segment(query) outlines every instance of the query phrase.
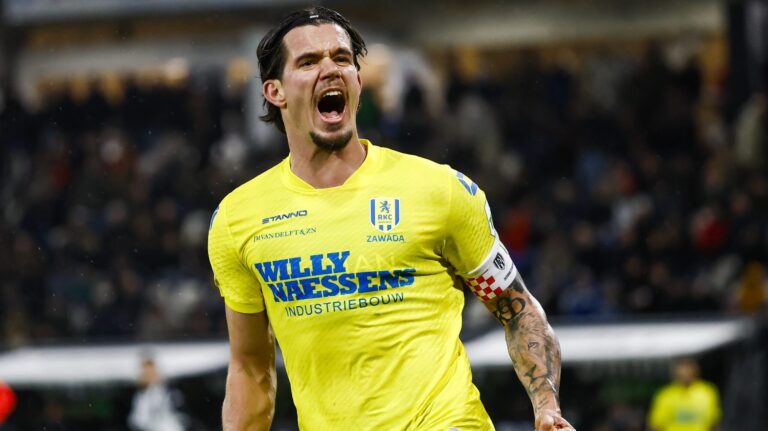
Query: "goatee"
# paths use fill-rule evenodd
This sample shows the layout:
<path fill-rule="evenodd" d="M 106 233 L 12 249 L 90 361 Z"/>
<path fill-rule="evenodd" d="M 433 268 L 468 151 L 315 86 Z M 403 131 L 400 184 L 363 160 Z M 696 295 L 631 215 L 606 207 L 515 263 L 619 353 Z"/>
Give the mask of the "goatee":
<path fill-rule="evenodd" d="M 352 138 L 352 131 L 351 131 L 330 137 L 324 137 L 317 134 L 313 131 L 310 132 L 310 136 L 315 145 L 321 149 L 326 151 L 333 152 L 343 149 L 349 142 Z"/>

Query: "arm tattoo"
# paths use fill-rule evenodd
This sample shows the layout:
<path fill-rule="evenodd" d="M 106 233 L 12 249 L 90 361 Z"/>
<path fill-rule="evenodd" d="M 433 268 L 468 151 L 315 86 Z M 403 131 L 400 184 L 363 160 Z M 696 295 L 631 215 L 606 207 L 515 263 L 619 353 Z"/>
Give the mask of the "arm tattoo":
<path fill-rule="evenodd" d="M 493 313 L 497 320 L 505 327 L 511 325 L 515 330 L 517 327 L 517 317 L 522 315 L 526 307 L 526 301 L 522 298 L 517 296 L 503 295 L 496 302 L 495 309 Z M 513 279 L 510 287 L 515 291 L 519 293 L 525 293 L 525 286 L 519 274 Z"/>
<path fill-rule="evenodd" d="M 505 296 L 499 298 L 496 304 L 496 309 L 492 312 L 496 318 L 501 324 L 506 326 L 511 325 L 517 328 L 517 318 L 524 310 L 526 306 L 525 300 L 521 298 L 512 298 Z"/>
<path fill-rule="evenodd" d="M 518 273 L 511 283 L 511 287 L 517 292 L 520 293 L 524 293 L 526 289 L 521 277 L 519 273 Z"/>
<path fill-rule="evenodd" d="M 487 304 L 497 319 L 504 326 L 508 350 L 517 374 L 531 399 L 535 412 L 545 408 L 559 410 L 560 352 L 559 344 L 540 305 L 528 292 L 519 273 L 509 287 L 493 304 Z"/>

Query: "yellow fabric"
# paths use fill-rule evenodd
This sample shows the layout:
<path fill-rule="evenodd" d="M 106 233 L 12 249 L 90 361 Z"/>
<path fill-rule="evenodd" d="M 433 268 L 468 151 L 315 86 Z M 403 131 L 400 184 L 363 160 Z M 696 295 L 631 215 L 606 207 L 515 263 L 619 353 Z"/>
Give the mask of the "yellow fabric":
<path fill-rule="evenodd" d="M 705 381 L 697 380 L 688 387 L 675 383 L 665 386 L 655 396 L 649 413 L 648 422 L 651 428 L 657 431 L 708 431 L 720 421 L 721 413 L 718 391 L 715 386 Z"/>
<path fill-rule="evenodd" d="M 289 158 L 227 195 L 212 219 L 209 237 L 209 255 L 219 290 L 229 307 L 248 314 L 265 309 L 282 350 L 301 430 L 395 430 L 484 431 L 494 429 L 473 384 L 468 359 L 459 338 L 464 295 L 455 275 L 465 275 L 483 262 L 495 241 L 485 208 L 485 197 L 475 184 L 449 167 L 372 145 L 361 139 L 368 151 L 364 164 L 341 186 L 316 190 L 291 172 Z"/>

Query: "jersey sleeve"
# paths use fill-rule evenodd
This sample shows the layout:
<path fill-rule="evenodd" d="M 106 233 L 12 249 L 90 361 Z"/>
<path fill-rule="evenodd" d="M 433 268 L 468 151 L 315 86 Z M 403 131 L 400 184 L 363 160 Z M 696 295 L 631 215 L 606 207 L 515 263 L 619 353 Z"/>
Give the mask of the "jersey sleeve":
<path fill-rule="evenodd" d="M 490 208 L 483 191 L 467 177 L 455 170 L 453 177 L 449 180 L 450 184 L 448 194 L 449 202 L 447 210 L 446 237 L 443 249 L 443 256 L 476 296 L 484 302 L 492 300 L 503 292 L 511 283 L 518 273 L 508 252 L 499 239 L 493 224 Z"/>
<path fill-rule="evenodd" d="M 256 277 L 243 263 L 237 248 L 228 223 L 225 202 L 222 202 L 214 212 L 210 223 L 208 239 L 208 253 L 210 262 L 214 275 L 214 282 L 225 302 L 231 309 L 243 313 L 255 313 L 263 311 L 265 307 L 263 297 L 260 286 Z"/>

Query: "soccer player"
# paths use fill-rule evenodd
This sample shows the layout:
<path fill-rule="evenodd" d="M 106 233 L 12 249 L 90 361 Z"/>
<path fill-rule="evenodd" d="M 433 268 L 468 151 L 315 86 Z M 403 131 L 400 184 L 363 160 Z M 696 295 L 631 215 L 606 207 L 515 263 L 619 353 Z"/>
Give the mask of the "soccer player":
<path fill-rule="evenodd" d="M 712 431 L 717 429 L 721 418 L 721 409 L 718 390 L 715 385 L 699 378 L 699 367 L 697 362 L 691 358 L 682 358 L 675 361 L 671 370 L 673 381 L 658 390 L 653 399 L 648 415 L 648 426 L 650 431 Z"/>
<path fill-rule="evenodd" d="M 461 278 L 503 325 L 512 362 L 533 403 L 536 431 L 574 429 L 561 415 L 558 397 L 560 370 L 559 345 L 539 303 L 530 294 L 494 229 L 484 193 L 468 178 L 446 166 L 383 148 L 358 137 L 355 117 L 362 87 L 358 62 L 366 52 L 364 40 L 343 16 L 327 8 L 315 7 L 290 14 L 263 38 L 257 51 L 267 112 L 262 118 L 286 134 L 290 155 L 277 165 L 226 195 L 212 217 L 209 235 L 209 255 L 217 286 L 225 301 L 231 353 L 222 415 L 224 430 L 268 430 L 273 417 L 276 386 L 274 337 L 280 343 L 301 430 L 365 430 L 483 431 L 494 429 L 472 382 L 470 365 L 459 337 L 463 299 Z"/>

